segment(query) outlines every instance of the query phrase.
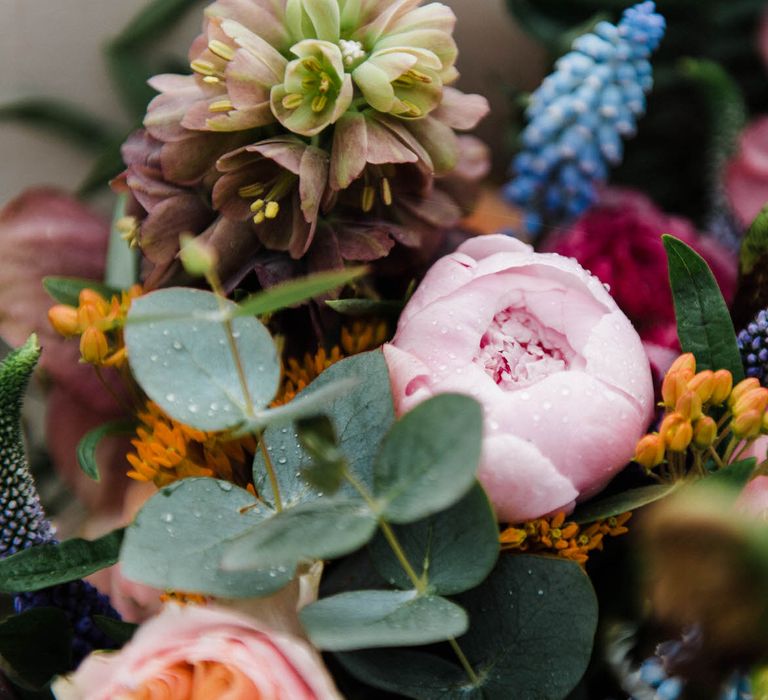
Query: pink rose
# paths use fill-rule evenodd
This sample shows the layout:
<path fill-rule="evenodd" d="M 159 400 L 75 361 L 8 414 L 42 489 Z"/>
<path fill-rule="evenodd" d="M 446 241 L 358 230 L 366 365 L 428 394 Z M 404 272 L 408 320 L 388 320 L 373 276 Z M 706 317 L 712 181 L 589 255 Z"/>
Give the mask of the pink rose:
<path fill-rule="evenodd" d="M 318 654 L 302 639 L 289 634 L 275 632 L 259 626 L 253 618 L 211 607 L 169 605 L 159 615 L 140 627 L 131 641 L 119 652 L 112 654 L 92 654 L 69 679 L 61 679 L 53 688 L 58 700 L 158 700 L 170 698 L 208 698 L 220 700 L 250 700 L 257 698 L 276 700 L 342 700 Z"/>
<path fill-rule="evenodd" d="M 397 411 L 401 413 L 438 392 L 460 392 L 474 396 L 484 406 L 485 434 L 479 476 L 501 521 L 517 522 L 573 507 L 576 500 L 595 495 L 631 458 L 637 441 L 645 431 L 653 410 L 653 392 L 648 362 L 637 333 L 600 282 L 572 260 L 553 254 L 535 253 L 529 246 L 501 234 L 469 239 L 452 254 L 437 260 L 403 311 L 393 341 L 384 347 Z"/>
<path fill-rule="evenodd" d="M 744 227 L 749 226 L 760 211 L 768 202 L 768 116 L 762 116 L 749 123 L 740 136 L 738 151 L 725 167 L 724 180 L 725 191 L 731 207 Z"/>
<path fill-rule="evenodd" d="M 768 520 L 768 476 L 757 476 L 750 481 L 739 496 L 736 506 L 743 512 Z M 768 436 L 760 436 L 740 455 L 739 459 L 755 458 L 757 465 L 763 464 L 768 455 Z"/>
<path fill-rule="evenodd" d="M 645 195 L 630 189 L 606 188 L 595 206 L 591 208 L 566 231 L 548 242 L 546 250 L 574 258 L 609 287 L 611 294 L 651 350 L 652 361 L 656 360 L 654 353 L 666 348 L 675 350 L 672 360 L 679 352 L 673 304 L 668 278 L 667 260 L 661 237 L 665 233 L 675 236 L 693 248 L 707 260 L 726 299 L 730 301 L 735 293 L 736 273 L 736 256 L 723 249 L 713 240 L 700 235 L 689 221 L 665 214 Z M 664 371 L 667 358 L 659 362 L 660 369 Z"/>

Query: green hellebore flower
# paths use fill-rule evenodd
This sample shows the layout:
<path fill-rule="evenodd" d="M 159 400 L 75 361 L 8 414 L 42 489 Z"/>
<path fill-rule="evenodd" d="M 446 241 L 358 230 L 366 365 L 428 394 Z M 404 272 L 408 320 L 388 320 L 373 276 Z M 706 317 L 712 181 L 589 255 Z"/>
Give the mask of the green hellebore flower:
<path fill-rule="evenodd" d="M 337 120 L 350 106 L 353 95 L 353 86 L 351 76 L 345 73 L 342 54 L 338 46 L 327 41 L 315 39 L 309 39 L 300 42 L 292 47 L 291 52 L 298 57 L 286 66 L 284 83 L 272 87 L 270 98 L 273 114 L 284 127 L 290 131 L 305 136 L 313 136 Z"/>

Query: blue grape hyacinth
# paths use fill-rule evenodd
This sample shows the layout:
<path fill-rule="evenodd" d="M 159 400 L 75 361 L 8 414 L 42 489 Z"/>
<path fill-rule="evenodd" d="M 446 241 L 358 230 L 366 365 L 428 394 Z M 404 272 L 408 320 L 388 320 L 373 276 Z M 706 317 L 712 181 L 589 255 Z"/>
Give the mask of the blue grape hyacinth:
<path fill-rule="evenodd" d="M 31 375 L 39 359 L 40 348 L 34 335 L 20 348 L 10 353 L 0 365 L 0 558 L 4 558 L 29 547 L 56 543 L 55 532 L 42 507 L 29 467 L 24 448 L 21 427 L 21 409 L 23 397 Z M 21 613 L 34 607 L 49 606 L 58 607 L 64 611 L 73 629 L 72 661 L 75 665 L 94 649 L 110 648 L 115 645 L 93 624 L 93 615 L 98 614 L 119 619 L 118 613 L 111 607 L 107 598 L 85 581 L 78 580 L 28 593 L 21 593 L 14 597 L 15 611 Z"/>
<path fill-rule="evenodd" d="M 578 216 L 592 204 L 596 196 L 596 186 L 607 179 L 608 165 L 619 164 L 623 156 L 622 137 L 634 136 L 637 120 L 645 111 L 645 96 L 654 84 L 649 56 L 658 46 L 665 32 L 665 18 L 656 12 L 654 2 L 647 1 L 628 8 L 617 25 L 602 21 L 591 32 L 580 36 L 572 43 L 572 50 L 556 62 L 555 69 L 532 95 L 526 114 L 529 122 L 522 134 L 522 149 L 513 162 L 514 177 L 504 189 L 505 197 L 523 210 L 525 230 L 532 236 L 538 235 L 545 226 Z"/>
<path fill-rule="evenodd" d="M 764 387 L 768 379 L 768 310 L 761 310 L 747 326 L 737 335 L 737 342 L 747 377 L 756 377 Z"/>

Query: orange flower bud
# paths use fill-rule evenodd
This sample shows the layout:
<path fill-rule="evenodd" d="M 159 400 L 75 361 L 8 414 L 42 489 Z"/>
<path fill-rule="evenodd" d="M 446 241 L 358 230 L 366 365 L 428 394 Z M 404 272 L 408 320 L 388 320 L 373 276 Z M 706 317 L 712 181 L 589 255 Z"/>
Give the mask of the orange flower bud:
<path fill-rule="evenodd" d="M 702 402 L 700 397 L 694 391 L 688 390 L 679 397 L 675 405 L 675 412 L 678 413 L 687 420 L 694 421 L 702 416 Z"/>
<path fill-rule="evenodd" d="M 658 434 L 647 434 L 638 442 L 633 460 L 648 470 L 658 465 L 663 461 L 665 450 L 664 440 Z"/>
<path fill-rule="evenodd" d="M 727 399 L 731 393 L 733 386 L 733 378 L 731 373 L 727 370 L 722 369 L 714 372 L 714 385 L 711 398 L 711 402 L 716 405 L 720 404 Z"/>
<path fill-rule="evenodd" d="M 696 362 L 693 353 L 683 353 L 672 364 L 667 373 L 675 373 L 681 370 L 689 371 L 693 375 L 696 371 Z"/>
<path fill-rule="evenodd" d="M 88 327 L 96 324 L 104 318 L 105 314 L 101 313 L 97 305 L 89 302 L 90 303 L 81 304 L 77 310 L 79 323 L 80 323 L 81 327 Z"/>
<path fill-rule="evenodd" d="M 53 306 L 49 309 L 48 314 L 49 321 L 54 329 L 60 334 L 64 336 L 73 336 L 78 334 L 80 330 L 80 325 L 78 319 L 78 311 L 74 307 L 62 304 Z"/>
<path fill-rule="evenodd" d="M 106 315 L 109 310 L 109 305 L 106 299 L 101 294 L 94 290 L 89 288 L 83 288 L 79 294 L 79 305 L 93 304 L 98 310 L 101 315 Z"/>
<path fill-rule="evenodd" d="M 691 378 L 687 376 L 687 371 L 670 372 L 666 373 L 662 386 L 662 397 L 664 405 L 668 408 L 674 408 L 678 399 L 687 389 L 688 380 Z"/>
<path fill-rule="evenodd" d="M 739 414 L 734 418 L 730 425 L 732 431 L 735 437 L 741 439 L 749 439 L 759 436 L 762 425 L 763 411 L 749 410 Z"/>
<path fill-rule="evenodd" d="M 700 449 L 705 449 L 714 443 L 717 433 L 717 425 L 713 418 L 707 416 L 703 416 L 696 421 L 693 430 L 693 444 Z"/>
<path fill-rule="evenodd" d="M 685 451 L 692 440 L 693 434 L 693 430 L 691 422 L 678 413 L 673 413 L 666 416 L 662 422 L 659 432 L 665 443 L 670 450 L 680 452 Z"/>
<path fill-rule="evenodd" d="M 715 385 L 715 376 L 713 371 L 709 370 L 705 370 L 696 374 L 688 383 L 688 389 L 695 392 L 700 398 L 702 403 L 706 403 L 711 398 Z"/>
<path fill-rule="evenodd" d="M 93 326 L 89 326 L 84 332 L 80 340 L 80 349 L 82 360 L 88 363 L 97 365 L 102 363 L 109 351 L 107 339 L 104 333 Z"/>
<path fill-rule="evenodd" d="M 748 392 L 754 389 L 760 388 L 760 383 L 758 379 L 754 377 L 750 377 L 739 382 L 733 389 L 728 399 L 728 404 L 729 408 L 733 408 L 740 398 Z"/>
<path fill-rule="evenodd" d="M 760 387 L 749 391 L 744 394 L 737 400 L 731 411 L 736 415 L 749 411 L 757 411 L 763 414 L 768 406 L 768 389 Z"/>

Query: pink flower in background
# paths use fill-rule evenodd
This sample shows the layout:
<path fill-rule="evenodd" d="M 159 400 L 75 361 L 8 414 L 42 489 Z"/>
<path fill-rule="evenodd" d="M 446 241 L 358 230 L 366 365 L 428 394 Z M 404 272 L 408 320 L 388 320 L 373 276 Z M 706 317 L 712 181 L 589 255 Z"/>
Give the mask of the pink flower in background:
<path fill-rule="evenodd" d="M 275 700 L 342 700 L 318 654 L 303 640 L 295 636 L 266 629 L 250 617 L 211 607 L 170 605 L 139 629 L 131 641 L 120 652 L 113 654 L 94 654 L 87 658 L 71 678 L 61 680 L 53 687 L 58 700 L 158 700 L 170 698 L 216 698 L 220 700 L 252 700 L 256 698 Z"/>
<path fill-rule="evenodd" d="M 768 202 L 768 116 L 762 116 L 749 123 L 740 136 L 738 150 L 725 167 L 724 182 L 726 194 L 732 209 L 744 227 L 748 227 L 760 211 Z"/>
<path fill-rule="evenodd" d="M 535 253 L 529 246 L 500 234 L 469 239 L 452 254 L 438 260 L 403 310 L 393 342 L 384 346 L 397 412 L 402 413 L 441 391 L 473 395 L 484 407 L 485 432 L 479 476 L 501 521 L 518 522 L 560 510 L 570 510 L 576 501 L 596 494 L 631 458 L 636 444 L 650 420 L 653 408 L 653 392 L 648 362 L 637 333 L 600 282 L 573 261 L 558 255 Z"/>
<path fill-rule="evenodd" d="M 565 232 L 549 241 L 546 250 L 572 257 L 609 287 L 611 295 L 633 324 L 645 343 L 679 351 L 671 291 L 669 286 L 666 256 L 661 238 L 662 234 L 671 234 L 696 250 L 710 265 L 726 300 L 730 302 L 735 292 L 736 274 L 736 257 L 711 239 L 700 235 L 690 222 L 679 217 L 669 216 L 656 207 L 651 200 L 641 193 L 630 189 L 606 188 L 597 203 Z"/>

